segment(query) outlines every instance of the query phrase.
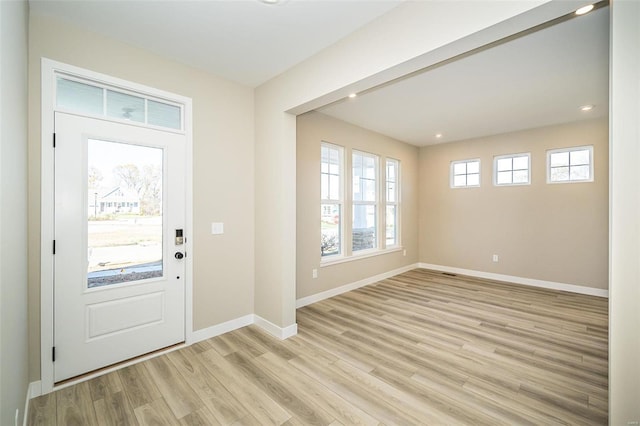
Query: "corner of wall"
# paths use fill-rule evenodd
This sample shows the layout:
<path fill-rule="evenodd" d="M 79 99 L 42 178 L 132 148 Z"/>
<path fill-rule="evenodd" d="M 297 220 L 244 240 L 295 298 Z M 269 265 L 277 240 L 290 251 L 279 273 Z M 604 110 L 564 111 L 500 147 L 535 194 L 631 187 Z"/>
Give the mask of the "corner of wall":
<path fill-rule="evenodd" d="M 4 425 L 18 424 L 25 414 L 22 410 L 25 405 L 24 398 L 28 389 L 27 266 L 27 164 L 27 99 L 28 3 L 22 0 L 14 2 L 0 2 L 0 94 L 0 197 L 3 201 L 0 206 L 0 350 L 0 423 Z"/>

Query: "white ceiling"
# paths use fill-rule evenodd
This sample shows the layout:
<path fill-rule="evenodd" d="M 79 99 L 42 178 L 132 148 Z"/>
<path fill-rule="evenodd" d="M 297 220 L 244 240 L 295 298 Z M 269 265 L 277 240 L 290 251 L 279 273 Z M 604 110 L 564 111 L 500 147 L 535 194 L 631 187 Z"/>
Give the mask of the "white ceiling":
<path fill-rule="evenodd" d="M 280 4 L 269 5 L 257 0 L 159 0 L 65 0 L 30 0 L 31 13 L 53 16 L 104 35 L 205 70 L 222 77 L 253 87 L 257 86 L 327 47 L 400 4 L 403 0 L 284 0 Z"/>
<path fill-rule="evenodd" d="M 418 146 L 448 142 L 604 116 L 608 114 L 608 83 L 609 7 L 604 7 L 591 13 L 545 29 L 404 80 L 319 109 L 323 113 Z M 397 6 L 404 0 L 283 0 L 278 5 L 268 5 L 258 0 L 82 0 L 30 0 L 31 13 L 38 15 L 49 15 L 249 86 L 255 87 L 311 56 Z M 595 104 L 596 108 L 588 113 L 580 112 L 579 105 Z M 438 132 L 444 135 L 439 139 L 435 137 Z"/>
<path fill-rule="evenodd" d="M 608 84 L 609 8 L 606 7 L 465 58 L 390 85 L 320 109 L 324 113 L 357 125 L 418 146 L 454 141 L 604 116 L 608 115 Z M 580 112 L 579 106 L 593 103 L 595 107 L 590 113 Z M 443 137 L 438 139 L 434 136 L 442 132 Z"/>

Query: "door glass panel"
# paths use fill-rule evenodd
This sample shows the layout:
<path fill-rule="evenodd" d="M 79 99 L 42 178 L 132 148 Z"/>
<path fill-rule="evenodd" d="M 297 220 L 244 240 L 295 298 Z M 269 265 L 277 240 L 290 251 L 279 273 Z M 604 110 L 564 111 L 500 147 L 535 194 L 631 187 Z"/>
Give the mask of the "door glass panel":
<path fill-rule="evenodd" d="M 88 266 L 87 275 L 89 288 L 121 283 L 163 276 L 162 190 L 163 174 L 163 149 L 91 139 L 88 140 Z"/>

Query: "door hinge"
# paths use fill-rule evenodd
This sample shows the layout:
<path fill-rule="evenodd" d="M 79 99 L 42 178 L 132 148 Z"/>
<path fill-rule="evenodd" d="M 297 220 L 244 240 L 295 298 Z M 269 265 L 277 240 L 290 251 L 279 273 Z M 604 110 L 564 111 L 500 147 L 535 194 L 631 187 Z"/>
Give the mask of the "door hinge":
<path fill-rule="evenodd" d="M 57 147 L 56 146 L 56 133 L 53 133 L 53 148 Z"/>
<path fill-rule="evenodd" d="M 53 347 L 52 348 L 52 362 L 55 362 L 56 360 L 56 353 L 55 348 L 56 350 L 55 346 Z"/>
<path fill-rule="evenodd" d="M 53 240 L 53 255 L 57 254 L 56 253 L 56 240 Z"/>

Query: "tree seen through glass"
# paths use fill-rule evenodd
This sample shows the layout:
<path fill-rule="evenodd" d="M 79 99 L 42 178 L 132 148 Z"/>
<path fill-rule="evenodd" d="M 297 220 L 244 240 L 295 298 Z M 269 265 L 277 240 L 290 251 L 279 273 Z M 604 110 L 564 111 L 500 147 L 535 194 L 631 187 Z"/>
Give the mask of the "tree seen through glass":
<path fill-rule="evenodd" d="M 87 176 L 88 200 L 87 248 L 88 252 L 87 279 L 89 288 L 163 276 L 162 253 L 162 222 L 163 149 L 91 139 L 88 142 L 88 172 Z"/>

